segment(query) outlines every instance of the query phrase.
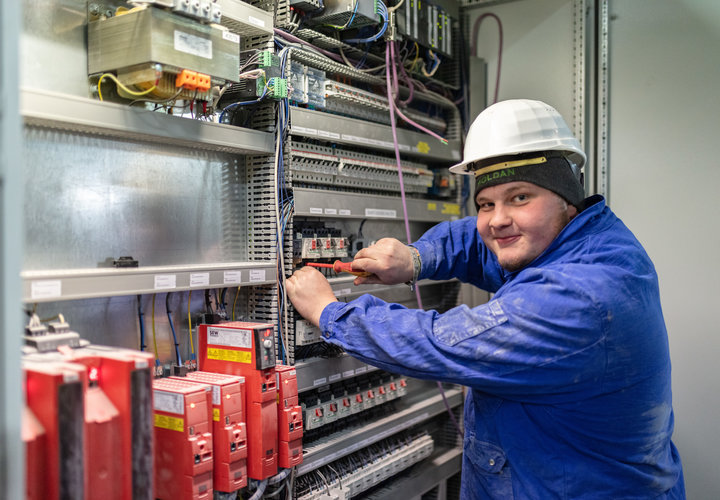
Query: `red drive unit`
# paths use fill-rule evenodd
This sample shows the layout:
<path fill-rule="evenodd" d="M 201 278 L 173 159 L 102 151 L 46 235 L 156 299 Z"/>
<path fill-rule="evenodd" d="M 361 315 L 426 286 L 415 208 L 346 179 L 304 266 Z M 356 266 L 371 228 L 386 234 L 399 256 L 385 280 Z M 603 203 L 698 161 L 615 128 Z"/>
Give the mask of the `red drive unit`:
<path fill-rule="evenodd" d="M 42 479 L 45 475 L 44 463 L 45 459 L 44 455 L 48 449 L 46 432 L 41 423 L 28 407 L 24 405 L 21 426 L 22 439 L 25 447 L 26 469 L 26 500 L 42 500 L 46 498 L 45 488 L 46 484 Z"/>
<path fill-rule="evenodd" d="M 22 361 L 26 384 L 26 403 L 46 432 L 45 446 L 40 461 L 43 473 L 36 477 L 27 477 L 27 481 L 37 481 L 43 483 L 39 487 L 44 493 L 43 499 L 54 500 L 69 498 L 85 498 L 84 463 L 84 387 L 86 376 L 86 370 L 84 366 L 71 363 L 46 361 L 44 362 Z"/>
<path fill-rule="evenodd" d="M 153 393 L 155 449 L 155 498 L 163 500 L 189 499 L 198 500 L 209 500 L 213 498 L 212 472 L 213 468 L 213 454 L 212 429 L 209 417 L 211 413 L 207 395 L 211 388 L 194 382 L 168 378 L 153 380 Z"/>
<path fill-rule="evenodd" d="M 298 402 L 298 392 L 296 372 L 295 367 L 280 365 L 275 368 L 278 376 L 278 465 L 283 468 L 290 468 L 300 464 L 303 458 L 302 447 L 303 426 L 302 417 L 302 409 Z"/>
<path fill-rule="evenodd" d="M 229 322 L 215 325 L 199 325 L 199 370 L 241 376 L 245 378 L 245 411 L 247 424 L 248 442 L 247 470 L 250 478 L 261 480 L 277 474 L 277 457 L 278 441 L 277 426 L 277 390 L 276 386 L 274 328 L 272 324 L 264 323 Z"/>
<path fill-rule="evenodd" d="M 90 385 L 88 392 L 91 401 L 100 399 L 92 393 L 99 388 L 119 413 L 119 419 L 111 432 L 96 433 L 96 437 L 87 437 L 90 447 L 89 462 L 100 466 L 108 457 L 112 462 L 112 474 L 104 481 L 112 484 L 112 490 L 101 497 L 98 493 L 105 489 L 91 485 L 91 497 L 105 498 L 153 500 L 153 445 L 152 368 L 155 356 L 145 352 L 101 346 L 89 346 L 79 349 L 74 349 L 66 353 L 75 362 L 87 366 Z M 105 465 L 98 470 L 110 470 Z M 108 453 L 107 449 L 113 449 L 114 453 Z"/>
<path fill-rule="evenodd" d="M 212 389 L 213 444 L 214 458 L 213 488 L 215 492 L 231 493 L 247 486 L 247 435 L 244 411 L 245 386 L 244 377 L 207 372 L 189 372 L 184 379 L 210 385 Z"/>

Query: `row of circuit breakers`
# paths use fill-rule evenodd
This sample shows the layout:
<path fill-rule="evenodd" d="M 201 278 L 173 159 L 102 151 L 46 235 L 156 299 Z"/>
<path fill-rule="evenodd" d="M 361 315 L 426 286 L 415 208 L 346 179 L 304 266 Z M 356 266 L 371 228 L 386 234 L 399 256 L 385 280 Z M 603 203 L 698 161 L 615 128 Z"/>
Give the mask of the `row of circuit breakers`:
<path fill-rule="evenodd" d="M 27 499 L 211 499 L 216 492 L 233 493 L 247 486 L 248 478 L 263 480 L 302 463 L 303 418 L 299 398 L 295 368 L 276 364 L 272 324 L 236 322 L 199 326 L 199 370 L 153 380 L 154 355 L 144 352 L 86 344 L 66 323 L 37 324 L 27 328 L 23 369 L 26 399 L 23 421 L 23 439 L 26 445 Z"/>

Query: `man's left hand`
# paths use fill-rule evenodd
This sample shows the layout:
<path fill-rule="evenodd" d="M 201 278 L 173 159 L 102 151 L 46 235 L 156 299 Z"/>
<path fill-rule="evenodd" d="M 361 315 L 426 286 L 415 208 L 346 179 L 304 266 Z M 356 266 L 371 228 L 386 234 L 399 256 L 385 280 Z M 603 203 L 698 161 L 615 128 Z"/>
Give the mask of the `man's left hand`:
<path fill-rule="evenodd" d="M 286 287 L 288 296 L 294 307 L 305 319 L 318 326 L 322 312 L 327 305 L 337 300 L 327 279 L 316 269 L 312 267 L 306 266 L 294 272 L 292 276 L 286 280 Z"/>

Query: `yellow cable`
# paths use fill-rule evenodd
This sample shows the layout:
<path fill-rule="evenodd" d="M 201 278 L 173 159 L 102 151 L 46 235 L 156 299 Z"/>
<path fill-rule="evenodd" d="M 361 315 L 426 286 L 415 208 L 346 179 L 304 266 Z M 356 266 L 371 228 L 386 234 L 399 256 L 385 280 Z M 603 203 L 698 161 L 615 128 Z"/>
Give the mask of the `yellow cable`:
<path fill-rule="evenodd" d="M 194 345 L 192 333 L 191 310 L 190 311 L 191 303 L 191 296 L 192 290 L 190 290 L 188 296 L 188 323 L 190 343 L 191 354 L 195 355 L 194 346 Z"/>
<path fill-rule="evenodd" d="M 416 51 L 414 60 L 413 61 L 411 64 L 410 69 L 411 73 L 414 70 L 415 66 L 416 63 L 419 57 L 419 47 L 417 43 L 414 43 Z"/>
<path fill-rule="evenodd" d="M 152 330 L 153 338 L 154 350 L 156 361 L 158 358 L 158 352 L 156 340 L 155 316 L 155 294 L 153 294 L 152 299 Z"/>
<path fill-rule="evenodd" d="M 238 287 L 235 298 L 233 302 L 232 313 L 232 321 L 235 321 L 235 312 L 237 301 L 239 295 L 240 289 L 240 287 Z"/>
<path fill-rule="evenodd" d="M 105 73 L 100 76 L 98 83 L 98 96 L 100 101 L 104 101 L 103 100 L 101 89 L 102 80 L 107 77 L 114 81 L 118 87 L 119 87 L 125 92 L 133 96 L 143 96 L 148 94 L 156 89 L 156 85 L 154 84 L 148 89 L 141 92 L 134 91 L 130 89 L 119 81 L 116 76 L 110 73 Z"/>

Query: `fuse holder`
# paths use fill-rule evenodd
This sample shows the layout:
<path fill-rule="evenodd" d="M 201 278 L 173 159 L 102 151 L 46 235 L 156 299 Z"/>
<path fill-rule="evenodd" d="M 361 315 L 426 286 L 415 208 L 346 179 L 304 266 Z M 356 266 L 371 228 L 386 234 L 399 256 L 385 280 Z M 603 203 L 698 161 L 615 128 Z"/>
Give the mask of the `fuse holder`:
<path fill-rule="evenodd" d="M 198 88 L 198 73 L 190 70 L 184 69 L 176 78 L 176 87 L 180 88 L 184 88 L 188 90 L 194 90 Z"/>

